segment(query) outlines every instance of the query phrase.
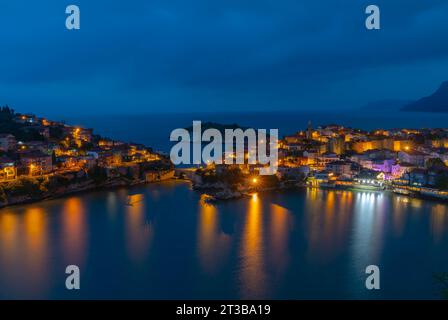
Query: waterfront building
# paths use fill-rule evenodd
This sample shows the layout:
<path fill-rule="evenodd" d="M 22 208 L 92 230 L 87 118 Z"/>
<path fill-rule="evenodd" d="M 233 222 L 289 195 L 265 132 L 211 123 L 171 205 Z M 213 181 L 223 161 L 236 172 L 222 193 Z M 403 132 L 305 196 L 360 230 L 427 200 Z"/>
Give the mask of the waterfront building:
<path fill-rule="evenodd" d="M 336 176 L 350 178 L 357 172 L 357 167 L 355 163 L 351 161 L 339 160 L 335 161 L 333 161 L 326 164 L 325 169 L 335 174 Z"/>
<path fill-rule="evenodd" d="M 329 152 L 324 153 L 324 154 L 317 156 L 317 160 L 318 166 L 320 166 L 325 167 L 328 163 L 336 161 L 340 159 L 340 157 L 335 153 Z"/>
<path fill-rule="evenodd" d="M 20 160 L 21 166 L 23 170 L 22 172 L 27 172 L 29 176 L 39 176 L 50 173 L 53 169 L 52 162 L 52 158 L 51 156 L 40 151 L 31 151 L 33 152 L 22 153 L 20 156 Z"/>
<path fill-rule="evenodd" d="M 362 170 L 354 179 L 354 187 L 365 189 L 379 190 L 384 188 L 385 173 L 384 175 L 384 173 L 371 170 Z"/>
<path fill-rule="evenodd" d="M 415 168 L 416 168 L 415 165 L 409 163 L 403 162 L 399 162 L 401 163 L 395 163 L 391 168 L 391 177 L 394 179 L 398 179 L 404 175 L 405 173 L 409 172 Z"/>
<path fill-rule="evenodd" d="M 287 179 L 293 180 L 297 180 L 306 177 L 310 174 L 310 167 L 305 165 L 306 166 L 290 167 L 279 167 L 277 171 L 277 177 L 284 180 L 289 180 Z"/>
<path fill-rule="evenodd" d="M 331 172 L 327 170 L 323 170 L 321 171 L 317 171 L 315 172 L 307 178 L 307 184 L 310 186 L 317 187 L 324 186 L 328 185 L 330 181 L 335 181 L 336 179 L 335 175 Z"/>
<path fill-rule="evenodd" d="M 5 157 L 0 157 L 0 182 L 10 181 L 16 179 L 17 175 L 17 171 L 15 163 L 12 159 Z"/>

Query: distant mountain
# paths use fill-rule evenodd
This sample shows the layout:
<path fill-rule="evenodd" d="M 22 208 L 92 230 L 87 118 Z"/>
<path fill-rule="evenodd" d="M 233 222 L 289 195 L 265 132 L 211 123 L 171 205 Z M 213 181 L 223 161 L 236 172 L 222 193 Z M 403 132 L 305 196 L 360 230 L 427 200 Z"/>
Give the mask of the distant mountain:
<path fill-rule="evenodd" d="M 430 112 L 448 113 L 448 81 L 444 81 L 441 85 L 438 90 L 431 95 L 420 99 L 403 107 L 401 110 L 404 111 Z"/>
<path fill-rule="evenodd" d="M 405 106 L 413 102 L 412 100 L 387 99 L 383 99 L 385 100 L 380 100 L 371 102 L 362 107 L 362 109 L 375 110 L 380 110 L 384 111 L 389 110 L 399 110 Z"/>

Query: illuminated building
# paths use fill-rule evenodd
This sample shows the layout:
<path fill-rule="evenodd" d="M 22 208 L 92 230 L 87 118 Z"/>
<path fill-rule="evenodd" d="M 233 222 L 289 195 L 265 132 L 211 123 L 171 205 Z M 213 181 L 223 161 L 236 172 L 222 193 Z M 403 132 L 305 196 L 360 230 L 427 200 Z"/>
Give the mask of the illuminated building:
<path fill-rule="evenodd" d="M 1 157 L 0 160 L 0 180 L 1 182 L 13 180 L 17 177 L 17 170 L 14 161 L 10 159 L 5 157 Z"/>
<path fill-rule="evenodd" d="M 52 157 L 44 153 L 36 151 L 25 153 L 20 155 L 20 162 L 22 166 L 26 171 L 27 169 L 30 176 L 39 176 L 50 173 L 53 169 L 52 162 Z"/>

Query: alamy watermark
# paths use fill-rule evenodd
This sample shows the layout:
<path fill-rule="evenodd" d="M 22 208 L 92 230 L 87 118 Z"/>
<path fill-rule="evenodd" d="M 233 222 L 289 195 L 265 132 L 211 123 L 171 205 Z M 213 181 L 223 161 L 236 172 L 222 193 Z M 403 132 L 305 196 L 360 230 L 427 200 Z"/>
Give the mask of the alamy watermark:
<path fill-rule="evenodd" d="M 381 29 L 380 24 L 380 10 L 379 6 L 375 5 L 368 5 L 365 10 L 365 14 L 369 14 L 368 15 L 365 21 L 365 27 L 369 30 L 377 30 Z M 66 18 L 65 25 L 68 30 L 80 30 L 80 10 L 79 6 L 75 5 L 67 5 L 65 12 L 68 16 Z"/>
<path fill-rule="evenodd" d="M 170 156 L 171 161 L 176 165 L 183 164 L 200 164 L 204 163 L 208 164 L 212 163 L 217 164 L 260 165 L 260 175 L 272 175 L 277 172 L 278 164 L 278 129 L 270 129 L 268 135 L 266 129 L 259 129 L 257 130 L 250 128 L 244 130 L 240 128 L 230 129 L 224 129 L 224 138 L 221 131 L 215 128 L 208 128 L 202 132 L 202 128 L 201 121 L 193 121 L 192 130 L 179 128 L 172 131 L 170 137 L 170 141 L 177 142 L 171 149 Z M 202 143 L 206 143 L 205 147 Z"/>
<path fill-rule="evenodd" d="M 376 265 L 370 265 L 366 267 L 365 272 L 368 276 L 365 281 L 365 285 L 366 289 L 371 290 L 373 289 L 378 290 L 380 289 L 380 270 L 378 266 Z"/>
<path fill-rule="evenodd" d="M 68 275 L 65 282 L 66 289 L 71 290 L 79 290 L 80 288 L 80 270 L 78 266 L 74 265 L 70 265 L 66 267 L 65 273 Z"/>
<path fill-rule="evenodd" d="M 80 10 L 78 6 L 76 5 L 70 5 L 66 7 L 66 11 L 65 11 L 68 15 L 66 18 L 65 24 L 67 29 L 70 30 L 79 30 L 80 28 Z"/>

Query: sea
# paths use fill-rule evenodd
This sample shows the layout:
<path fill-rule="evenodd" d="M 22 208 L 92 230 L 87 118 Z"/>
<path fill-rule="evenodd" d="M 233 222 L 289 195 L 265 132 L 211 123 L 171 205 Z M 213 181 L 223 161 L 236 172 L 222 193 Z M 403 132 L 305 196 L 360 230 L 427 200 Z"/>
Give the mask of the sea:
<path fill-rule="evenodd" d="M 201 195 L 186 181 L 170 181 L 140 186 L 75 194 L 58 199 L 0 209 L 0 299 L 441 299 L 443 288 L 434 275 L 448 271 L 448 204 L 441 202 L 416 199 L 385 192 L 304 189 L 254 193 L 251 197 L 212 204 L 201 203 Z M 315 126 L 333 123 L 365 129 L 405 127 L 446 127 L 447 115 L 370 112 L 335 114 L 324 113 L 188 114 L 177 115 L 169 114 L 82 117 L 66 119 L 67 122 L 94 128 L 97 133 L 116 139 L 143 143 L 165 152 L 170 148 L 169 135 L 172 129 L 189 127 L 193 120 L 209 121 L 268 129 L 278 128 L 281 134 L 289 134 L 305 128 L 309 120 Z M 66 289 L 66 267 L 76 265 L 80 271 L 80 290 Z M 369 289 L 366 285 L 369 275 L 368 266 L 378 266 L 379 289 Z"/>

